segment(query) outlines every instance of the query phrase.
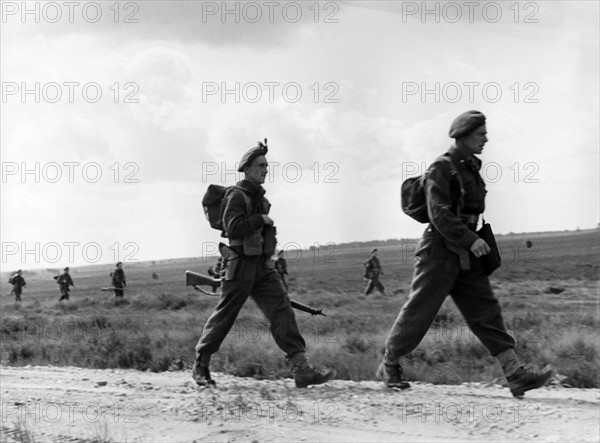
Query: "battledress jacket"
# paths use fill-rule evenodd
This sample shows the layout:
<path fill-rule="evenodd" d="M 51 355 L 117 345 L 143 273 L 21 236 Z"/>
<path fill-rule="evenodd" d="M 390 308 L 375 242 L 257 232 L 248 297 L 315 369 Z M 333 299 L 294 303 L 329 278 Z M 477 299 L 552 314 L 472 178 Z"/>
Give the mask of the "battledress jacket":
<path fill-rule="evenodd" d="M 444 239 L 446 247 L 459 255 L 462 269 L 469 269 L 469 251 L 473 243 L 479 238 L 473 229 L 469 228 L 457 213 L 461 193 L 458 179 L 453 176 L 453 172 L 448 161 L 438 158 L 428 169 L 425 184 L 427 207 L 430 224 L 426 232 L 439 233 Z M 471 154 L 454 146 L 445 154 L 452 157 L 458 173 L 461 177 L 464 191 L 461 215 L 478 215 L 483 213 L 485 208 L 485 185 L 479 173 L 481 166 L 481 161 Z"/>
<path fill-rule="evenodd" d="M 254 236 L 258 236 L 265 247 L 260 254 L 271 255 L 274 251 L 274 228 L 265 225 L 262 215 L 268 214 L 271 206 L 267 199 L 264 196 L 265 190 L 259 185 L 247 180 L 242 180 L 235 186 L 243 191 L 234 190 L 227 198 L 225 208 L 223 214 L 223 223 L 225 230 L 225 234 L 230 241 L 230 245 L 238 249 L 242 247 L 242 242 L 247 240 Z M 248 208 L 248 204 L 242 193 L 243 192 L 250 198 L 250 208 Z M 267 229 L 272 234 L 272 238 L 264 234 Z"/>

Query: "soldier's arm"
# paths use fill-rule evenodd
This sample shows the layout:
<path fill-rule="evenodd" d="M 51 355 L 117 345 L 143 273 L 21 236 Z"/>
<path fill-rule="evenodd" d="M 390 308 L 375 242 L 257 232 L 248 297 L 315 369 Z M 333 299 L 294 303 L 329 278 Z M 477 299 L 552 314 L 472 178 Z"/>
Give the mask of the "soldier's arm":
<path fill-rule="evenodd" d="M 249 215 L 244 197 L 238 192 L 233 192 L 228 196 L 223 216 L 223 225 L 230 239 L 234 239 L 241 238 L 259 230 L 263 227 L 265 223 L 261 214 Z"/>
<path fill-rule="evenodd" d="M 438 160 L 429 168 L 427 178 L 425 181 L 425 189 L 428 213 L 430 221 L 437 230 L 451 243 L 464 249 L 469 250 L 473 243 L 479 238 L 476 233 L 470 230 L 452 211 L 453 205 L 450 187 L 450 167 L 447 161 Z"/>

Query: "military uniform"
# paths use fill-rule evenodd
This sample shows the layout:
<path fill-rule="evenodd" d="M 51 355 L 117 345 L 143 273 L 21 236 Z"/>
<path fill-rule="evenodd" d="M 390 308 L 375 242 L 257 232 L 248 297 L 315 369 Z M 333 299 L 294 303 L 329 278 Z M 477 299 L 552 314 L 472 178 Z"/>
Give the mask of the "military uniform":
<path fill-rule="evenodd" d="M 114 297 L 123 297 L 124 293 L 123 287 L 124 289 L 126 286 L 126 279 L 124 271 L 122 268 L 116 268 L 111 275 L 112 279 L 112 285 L 114 289 Z"/>
<path fill-rule="evenodd" d="M 216 385 L 210 376 L 209 365 L 211 355 L 217 352 L 226 337 L 248 297 L 252 297 L 270 323 L 270 330 L 279 348 L 283 350 L 292 364 L 292 370 L 297 388 L 323 383 L 335 376 L 335 370 L 317 370 L 309 364 L 305 352 L 305 341 L 300 333 L 290 301 L 280 279 L 272 265 L 272 256 L 276 248 L 275 229 L 268 217 L 270 204 L 264 196 L 265 192 L 261 185 L 267 172 L 267 163 L 252 164 L 255 159 L 267 155 L 266 141 L 244 154 L 238 170 L 245 172 L 246 178 L 239 182 L 225 198 L 223 216 L 224 235 L 229 239 L 229 246 L 221 245 L 220 249 L 224 260 L 224 279 L 222 283 L 220 301 L 205 325 L 203 333 L 196 347 L 196 360 L 191 374 L 199 386 Z M 259 168 L 259 176 L 254 168 Z"/>
<path fill-rule="evenodd" d="M 232 326 L 247 298 L 252 297 L 270 322 L 270 329 L 278 346 L 291 358 L 296 353 L 305 352 L 305 342 L 300 333 L 290 301 L 282 284 L 271 264 L 270 257 L 274 251 L 264 251 L 258 255 L 244 255 L 243 238 L 258 232 L 262 232 L 265 227 L 261 214 L 268 214 L 270 204 L 264 196 L 264 188 L 244 179 L 235 185 L 243 190 L 236 190 L 228 196 L 223 216 L 226 232 L 232 246 L 225 259 L 225 278 L 222 284 L 222 296 L 214 312 L 206 323 L 203 334 L 196 347 L 197 354 L 212 354 L 216 353 Z M 251 209 L 248 213 L 246 201 L 240 192 L 244 192 L 250 197 Z"/>
<path fill-rule="evenodd" d="M 499 303 L 493 293 L 481 257 L 491 249 L 476 233 L 478 220 L 485 208 L 485 185 L 479 173 L 481 161 L 473 155 L 481 153 L 486 142 L 485 116 L 477 111 L 469 111 L 458 116 L 451 125 L 449 136 L 456 139 L 456 145 L 443 155 L 450 158 L 438 158 L 429 168 L 424 180 L 424 187 L 430 223 L 423 235 L 415 255 L 416 259 L 409 298 L 398 315 L 385 342 L 385 355 L 376 374 L 387 386 L 405 389 L 410 386 L 404 379 L 399 359 L 417 347 L 427 332 L 447 295 L 451 295 L 470 328 L 488 350 L 491 356 L 495 356 L 502 367 L 513 395 L 517 397 L 522 396 L 525 391 L 543 386 L 552 377 L 553 369 L 548 367 L 542 372 L 521 365 L 514 351 L 515 341 L 506 330 Z"/>
<path fill-rule="evenodd" d="M 485 185 L 479 174 L 481 163 L 476 157 L 453 146 L 446 155 L 451 156 L 462 179 L 464 189 L 462 217 L 457 216 L 456 210 L 460 197 L 460 186 L 457 178 L 451 176 L 449 163 L 439 158 L 429 168 L 425 185 L 430 223 L 423 235 L 416 253 L 416 260 L 409 298 L 397 318 L 386 341 L 386 356 L 392 362 L 415 349 L 427 332 L 446 297 L 450 294 L 475 335 L 479 338 L 493 356 L 508 348 L 514 348 L 515 341 L 506 331 L 498 301 L 493 294 L 488 277 L 485 273 L 480 258 L 476 258 L 469 250 L 471 246 L 479 237 L 475 232 L 478 215 L 484 212 Z"/>
<path fill-rule="evenodd" d="M 70 286 L 74 286 L 73 280 L 67 270 L 69 268 L 65 268 L 64 273 L 59 276 L 54 278 L 57 280 L 61 294 L 59 301 L 65 300 L 69 300 L 69 294 Z"/>
<path fill-rule="evenodd" d="M 364 277 L 368 279 L 369 281 L 365 290 L 365 295 L 369 295 L 375 288 L 383 295 L 385 295 L 385 289 L 379 278 L 380 273 L 382 272 L 382 268 L 379 259 L 374 254 L 365 264 L 365 273 Z"/>
<path fill-rule="evenodd" d="M 22 288 L 26 286 L 26 283 L 24 279 L 20 274 L 20 271 L 16 273 L 9 280 L 12 285 L 12 289 L 11 293 L 14 293 L 16 302 L 21 302 L 21 300 Z"/>

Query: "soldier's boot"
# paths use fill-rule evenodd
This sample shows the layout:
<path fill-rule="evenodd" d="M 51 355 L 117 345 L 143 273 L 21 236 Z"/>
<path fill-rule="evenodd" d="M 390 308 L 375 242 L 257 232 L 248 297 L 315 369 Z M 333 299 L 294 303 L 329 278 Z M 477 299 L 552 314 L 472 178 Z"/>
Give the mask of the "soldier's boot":
<path fill-rule="evenodd" d="M 316 369 L 313 365 L 309 363 L 303 352 L 293 355 L 292 360 L 292 372 L 295 382 L 297 388 L 305 388 L 310 385 L 316 385 L 325 383 L 336 376 L 336 370 L 329 368 L 322 368 Z"/>
<path fill-rule="evenodd" d="M 386 362 L 384 357 L 379 365 L 375 375 L 379 380 L 383 381 L 386 387 L 391 388 L 398 388 L 403 390 L 410 388 L 410 384 L 404 380 L 404 376 L 402 368 L 399 363 L 391 364 Z"/>
<path fill-rule="evenodd" d="M 209 369 L 210 356 L 206 357 L 201 355 L 197 356 L 192 372 L 192 377 L 197 384 L 202 387 L 216 387 L 216 382 L 212 378 Z"/>
<path fill-rule="evenodd" d="M 521 366 L 515 373 L 507 377 L 508 386 L 513 396 L 518 398 L 523 396 L 525 392 L 545 386 L 550 381 L 554 374 L 553 367 L 547 366 L 540 371 L 535 369 Z"/>

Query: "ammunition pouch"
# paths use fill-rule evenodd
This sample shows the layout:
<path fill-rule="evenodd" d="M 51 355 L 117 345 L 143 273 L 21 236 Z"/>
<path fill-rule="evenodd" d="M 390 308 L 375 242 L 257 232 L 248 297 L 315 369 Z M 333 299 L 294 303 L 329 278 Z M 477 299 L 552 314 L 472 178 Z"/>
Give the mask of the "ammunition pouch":
<path fill-rule="evenodd" d="M 253 233 L 240 239 L 233 239 L 229 241 L 229 246 L 240 248 L 242 251 L 244 256 L 257 256 L 262 255 L 271 256 L 275 253 L 277 241 L 276 238 L 276 228 L 271 226 L 264 226 L 262 230 Z"/>

